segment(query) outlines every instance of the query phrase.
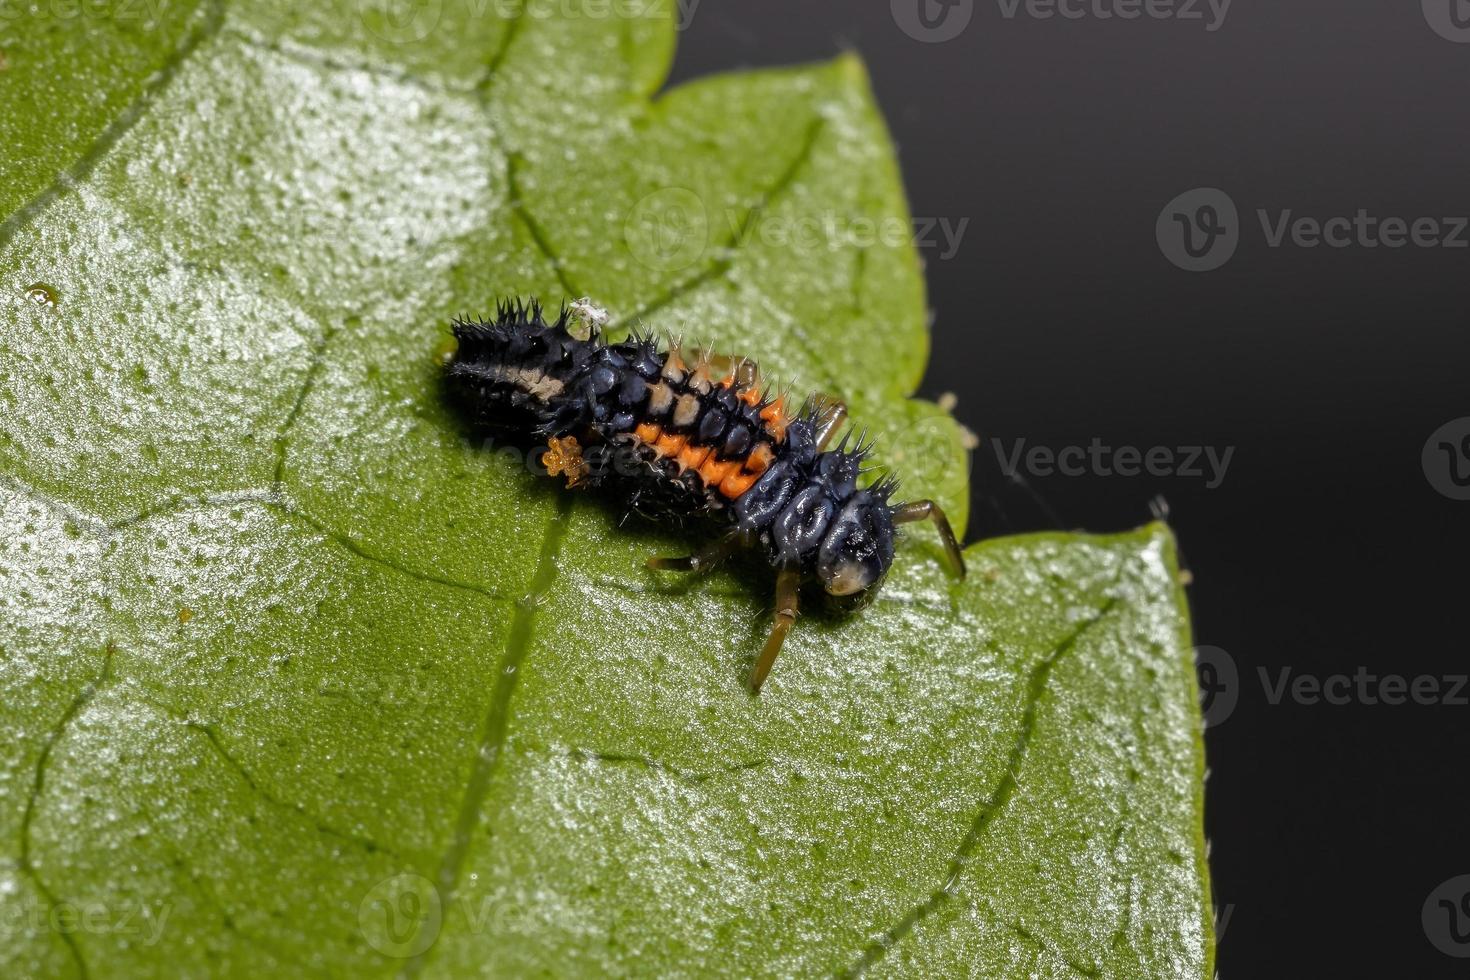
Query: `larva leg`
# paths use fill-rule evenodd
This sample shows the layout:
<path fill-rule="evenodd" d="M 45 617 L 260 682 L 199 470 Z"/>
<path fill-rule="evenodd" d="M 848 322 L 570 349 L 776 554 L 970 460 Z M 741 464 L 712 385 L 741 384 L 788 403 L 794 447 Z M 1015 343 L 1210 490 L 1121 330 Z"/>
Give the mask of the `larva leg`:
<path fill-rule="evenodd" d="M 794 566 L 786 566 L 779 570 L 777 578 L 774 622 L 766 644 L 754 668 L 751 679 L 752 692 L 758 694 L 772 667 L 797 616 L 797 610 L 800 576 L 798 568 Z"/>
<path fill-rule="evenodd" d="M 912 522 L 927 519 L 932 520 L 938 532 L 944 548 L 950 572 L 958 578 L 963 578 L 966 573 L 965 563 L 959 543 L 944 513 L 938 504 L 930 500 L 919 500 L 902 505 L 894 511 L 892 518 L 894 524 Z"/>
<path fill-rule="evenodd" d="M 718 539 L 690 555 L 679 557 L 650 557 L 646 563 L 647 567 L 654 570 L 700 572 L 706 571 L 718 565 L 744 542 L 739 534 L 731 533 Z"/>
<path fill-rule="evenodd" d="M 759 378 L 759 369 L 757 363 L 747 358 L 741 357 L 734 366 L 733 371 L 735 382 L 740 388 L 748 388 L 756 385 Z"/>

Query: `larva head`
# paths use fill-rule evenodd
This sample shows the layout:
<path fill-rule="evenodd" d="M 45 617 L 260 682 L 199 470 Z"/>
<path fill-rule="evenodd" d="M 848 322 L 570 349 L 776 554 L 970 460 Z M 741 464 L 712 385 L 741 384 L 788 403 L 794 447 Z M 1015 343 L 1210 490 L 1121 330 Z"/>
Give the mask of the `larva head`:
<path fill-rule="evenodd" d="M 894 531 L 886 495 L 882 490 L 859 490 L 847 500 L 828 526 L 817 555 L 816 575 L 829 596 L 856 602 L 864 601 L 876 591 L 891 565 L 894 554 Z"/>

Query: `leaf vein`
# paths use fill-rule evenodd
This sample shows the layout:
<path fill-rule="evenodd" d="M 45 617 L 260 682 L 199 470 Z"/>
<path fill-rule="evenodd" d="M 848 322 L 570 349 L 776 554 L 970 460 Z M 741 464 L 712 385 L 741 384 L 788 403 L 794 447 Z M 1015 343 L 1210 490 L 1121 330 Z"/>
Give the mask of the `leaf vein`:
<path fill-rule="evenodd" d="M 488 101 L 490 90 L 498 80 L 500 70 L 525 22 L 526 5 L 523 1 L 514 15 L 510 19 L 500 43 L 487 62 L 485 70 L 475 88 L 482 102 Z"/>
<path fill-rule="evenodd" d="M 144 84 L 135 99 L 117 114 L 73 165 L 65 170 L 45 189 L 0 222 L 0 248 L 4 248 L 26 224 L 70 188 L 93 171 L 112 147 L 141 119 L 146 108 L 172 82 L 183 63 L 206 41 L 219 33 L 224 23 L 225 11 L 223 0 L 206 0 L 200 22 L 186 33 L 161 66 Z"/>
<path fill-rule="evenodd" d="M 211 889 L 206 886 L 203 879 L 175 850 L 175 865 L 183 872 L 185 877 L 207 904 L 213 908 L 220 917 L 222 927 L 247 943 L 280 961 L 319 976 L 329 975 L 320 968 L 309 965 L 278 947 L 276 943 L 256 935 L 242 927 Z"/>
<path fill-rule="evenodd" d="M 276 500 L 265 505 L 284 514 L 298 518 L 353 556 L 365 561 L 391 570 L 416 580 L 453 589 L 474 593 L 496 601 L 508 601 L 509 597 L 502 593 L 486 586 L 464 581 L 409 567 L 373 552 L 354 538 L 332 528 L 319 518 L 307 511 Z"/>
<path fill-rule="evenodd" d="M 1056 948 L 1052 942 L 1048 941 L 1021 924 L 1012 922 L 1003 924 L 1005 929 L 1035 951 L 1059 961 L 1075 972 L 1085 977 L 1094 978 L 1101 976 L 1101 970 L 1094 964 L 1090 964 L 1079 961 Z"/>
<path fill-rule="evenodd" d="M 296 424 L 307 399 L 324 369 L 326 352 L 337 330 L 329 324 L 324 326 L 313 347 L 307 369 L 289 410 L 278 431 L 274 441 L 276 460 L 273 472 L 273 484 L 283 485 L 286 471 L 290 436 Z"/>
<path fill-rule="evenodd" d="M 442 858 L 436 884 L 443 906 L 447 908 L 453 900 L 459 876 L 494 775 L 501 760 L 508 729 L 510 707 L 520 676 L 520 669 L 531 645 L 538 608 L 542 599 L 555 582 L 559 571 L 558 558 L 568 529 L 574 499 L 570 493 L 558 494 L 556 508 L 543 539 L 537 566 L 531 578 L 528 593 L 517 605 L 499 667 L 478 749 L 462 801 L 453 836 Z M 406 979 L 416 976 L 426 964 L 427 950 L 405 964 L 399 976 Z"/>
<path fill-rule="evenodd" d="M 740 251 L 749 239 L 753 224 L 760 214 L 794 185 L 803 170 L 812 160 L 819 138 L 825 127 L 825 119 L 819 116 L 811 123 L 797 152 L 768 188 L 760 193 L 755 203 L 748 208 L 724 239 L 711 250 L 713 257 L 704 268 L 660 294 L 633 313 L 620 317 L 609 325 L 609 329 L 617 329 L 639 321 L 657 312 L 710 281 L 728 273 Z"/>
<path fill-rule="evenodd" d="M 240 777 L 252 793 L 278 809 L 295 813 L 310 821 L 315 830 L 326 836 L 356 845 L 369 853 L 383 853 L 404 861 L 402 855 L 370 838 L 341 831 L 308 814 L 299 806 L 280 798 L 261 786 L 247 768 L 226 749 L 216 727 L 212 724 L 197 720 L 163 701 L 145 694 L 140 696 L 141 700 L 176 720 L 184 729 L 202 735 L 217 756 Z"/>
<path fill-rule="evenodd" d="M 44 789 L 46 772 L 50 764 L 55 747 L 75 719 L 112 677 L 114 647 L 110 643 L 104 650 L 102 667 L 74 698 L 50 732 L 38 755 L 34 777 L 21 818 L 17 864 L 22 873 L 32 880 L 50 910 L 54 910 L 59 904 L 54 893 L 41 877 L 32 860 L 31 853 L 31 831 L 39 798 Z M 79 976 L 84 980 L 90 975 L 80 947 L 71 930 L 63 929 L 58 931 L 77 967 Z"/>
<path fill-rule="evenodd" d="M 520 155 L 513 152 L 507 155 L 506 172 L 510 207 L 514 213 L 524 224 L 537 248 L 550 263 L 557 278 L 569 298 L 575 298 L 584 295 L 572 282 L 564 267 L 565 262 L 556 252 L 547 233 L 524 203 L 519 178 L 520 167 L 524 161 Z"/>
<path fill-rule="evenodd" d="M 948 863 L 944 881 L 921 903 L 906 914 L 865 947 L 856 963 L 842 974 L 848 977 L 859 977 L 877 963 L 921 922 L 937 911 L 954 896 L 960 877 L 985 834 L 1017 790 L 1019 773 L 1036 726 L 1039 702 L 1049 687 L 1051 675 L 1059 661 L 1072 651 L 1084 635 L 1104 619 L 1117 605 L 1117 598 L 1110 597 L 1093 615 L 1073 629 L 1032 670 L 1025 685 L 1027 693 L 1020 725 L 1000 781 L 988 799 L 981 804 L 968 830 Z"/>
<path fill-rule="evenodd" d="M 215 494 L 173 497 L 136 513 L 112 522 L 107 522 L 67 502 L 51 496 L 7 474 L 0 473 L 0 486 L 5 487 L 65 516 L 71 522 L 105 543 L 118 533 L 156 518 L 196 510 L 210 510 L 244 504 L 254 504 L 300 520 L 353 556 L 422 582 L 477 594 L 496 601 L 506 601 L 510 597 L 492 588 L 408 567 L 374 553 L 355 539 L 330 527 L 326 522 L 307 511 L 288 502 L 283 495 L 283 485 L 277 484 L 266 490 L 232 491 Z"/>
<path fill-rule="evenodd" d="M 760 768 L 769 764 L 773 760 L 760 758 L 725 765 L 708 770 L 693 770 L 677 766 L 644 754 L 599 750 L 577 747 L 572 747 L 567 754 L 573 759 L 619 765 L 633 765 L 655 772 L 666 773 L 681 781 L 694 785 L 700 785 L 724 775 L 729 775 Z"/>

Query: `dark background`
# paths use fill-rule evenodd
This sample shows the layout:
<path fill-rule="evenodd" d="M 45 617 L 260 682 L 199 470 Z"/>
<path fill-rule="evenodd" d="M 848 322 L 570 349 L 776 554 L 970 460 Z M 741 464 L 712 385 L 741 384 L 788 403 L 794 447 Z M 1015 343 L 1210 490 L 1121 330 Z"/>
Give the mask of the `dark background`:
<path fill-rule="evenodd" d="M 726 69 L 814 60 L 853 47 L 864 55 L 897 144 L 914 215 L 970 221 L 955 257 L 925 248 L 935 350 L 923 394 L 958 393 L 958 417 L 988 441 L 975 453 L 972 538 L 1051 527 L 1115 530 L 1146 522 L 1152 497 L 1165 496 L 1190 568 L 1197 643 L 1223 648 L 1237 668 L 1235 711 L 1208 732 L 1207 813 L 1215 896 L 1224 922 L 1218 968 L 1228 978 L 1314 976 L 1466 977 L 1470 963 L 1435 950 L 1420 919 L 1431 890 L 1470 869 L 1465 807 L 1470 706 L 1269 701 L 1258 673 L 1343 674 L 1459 675 L 1470 671 L 1463 553 L 1470 540 L 1470 506 L 1436 492 L 1421 466 L 1421 449 L 1438 426 L 1468 414 L 1467 249 L 1268 246 L 1255 211 L 1326 218 L 1358 212 L 1408 219 L 1470 215 L 1470 50 L 1433 32 L 1418 2 L 1238 1 L 1214 33 L 1201 21 L 1004 18 L 997 0 L 976 0 L 970 25 L 954 40 L 924 44 L 900 30 L 887 0 L 703 0 L 681 35 L 673 81 Z M 1004 477 L 993 445 L 1085 446 L 1095 437 L 1112 446 L 1236 448 L 1223 483 L 1209 490 L 1200 477 L 1032 476 L 1030 494 Z M 1217 271 L 1187 273 L 1164 259 L 1154 225 L 1167 201 L 1196 186 L 1225 189 L 1241 211 L 1239 251 Z"/>

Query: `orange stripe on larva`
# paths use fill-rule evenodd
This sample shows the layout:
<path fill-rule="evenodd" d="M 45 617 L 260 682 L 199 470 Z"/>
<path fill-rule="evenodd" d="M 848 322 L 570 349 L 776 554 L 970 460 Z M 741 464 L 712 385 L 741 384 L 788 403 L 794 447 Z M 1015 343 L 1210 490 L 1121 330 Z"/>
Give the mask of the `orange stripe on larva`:
<path fill-rule="evenodd" d="M 737 471 L 728 475 L 720 484 L 718 488 L 720 493 L 731 499 L 737 498 L 750 489 L 759 477 L 754 474 Z"/>
<path fill-rule="evenodd" d="M 678 461 L 684 468 L 698 470 L 713 452 L 713 448 L 705 446 L 688 446 L 679 453 Z"/>
<path fill-rule="evenodd" d="M 764 473 L 774 460 L 774 453 L 769 444 L 762 442 L 750 451 L 744 463 L 744 468 L 751 473 L 760 474 Z"/>
<path fill-rule="evenodd" d="M 719 461 L 713 447 L 690 444 L 687 436 L 664 432 L 659 426 L 646 422 L 638 425 L 634 431 L 635 436 L 644 443 L 650 445 L 661 457 L 674 457 L 684 470 L 693 469 L 698 473 L 705 487 L 715 489 L 728 499 L 735 499 L 750 489 L 775 458 L 769 443 L 761 443 L 742 460 Z"/>
<path fill-rule="evenodd" d="M 778 443 L 784 439 L 787 423 L 784 410 L 784 399 L 779 397 L 760 411 L 759 417 L 767 423 L 767 429 Z"/>
<path fill-rule="evenodd" d="M 699 468 L 699 474 L 706 487 L 718 488 L 726 478 L 740 469 L 740 464 L 739 460 L 720 461 L 712 457 L 707 459 Z"/>
<path fill-rule="evenodd" d="M 739 389 L 737 393 L 737 398 L 746 404 L 752 406 L 759 404 L 761 397 L 760 388 L 754 384 Z M 737 386 L 736 371 L 732 368 L 730 373 L 718 382 L 725 388 L 731 388 Z"/>

